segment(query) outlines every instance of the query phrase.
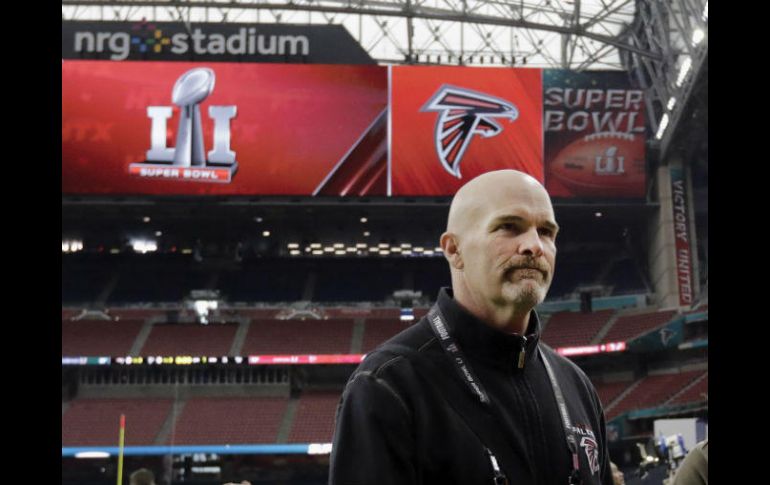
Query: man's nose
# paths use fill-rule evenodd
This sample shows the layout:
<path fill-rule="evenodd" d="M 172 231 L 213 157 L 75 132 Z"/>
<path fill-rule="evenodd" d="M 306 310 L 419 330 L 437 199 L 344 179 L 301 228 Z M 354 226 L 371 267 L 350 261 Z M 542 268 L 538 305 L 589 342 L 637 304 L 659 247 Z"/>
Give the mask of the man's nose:
<path fill-rule="evenodd" d="M 543 245 L 536 227 L 535 229 L 534 226 L 524 233 L 520 234 L 520 244 L 518 249 L 518 253 L 540 258 L 543 254 Z"/>

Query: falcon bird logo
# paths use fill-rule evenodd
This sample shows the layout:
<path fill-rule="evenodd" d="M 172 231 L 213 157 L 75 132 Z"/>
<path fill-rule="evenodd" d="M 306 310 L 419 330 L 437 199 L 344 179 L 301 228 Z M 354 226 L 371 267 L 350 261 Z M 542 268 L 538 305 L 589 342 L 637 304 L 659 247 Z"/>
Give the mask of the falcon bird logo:
<path fill-rule="evenodd" d="M 598 448 L 597 444 L 595 440 L 589 437 L 581 437 L 580 445 L 584 450 L 586 454 L 588 463 L 592 474 L 596 474 L 599 470 L 598 452 Z"/>
<path fill-rule="evenodd" d="M 475 135 L 480 135 L 487 139 L 502 132 L 502 126 L 493 118 L 508 118 L 510 123 L 520 116 L 517 107 L 508 101 L 482 93 L 450 85 L 443 85 L 419 111 L 424 112 L 439 112 L 440 114 L 436 123 L 434 138 L 438 157 L 445 170 L 457 178 L 461 178 L 459 167 L 466 149 Z"/>
<path fill-rule="evenodd" d="M 664 328 L 659 331 L 660 338 L 661 336 L 661 341 L 664 346 L 668 345 L 669 341 L 674 337 L 675 333 L 675 332 L 668 328 Z"/>

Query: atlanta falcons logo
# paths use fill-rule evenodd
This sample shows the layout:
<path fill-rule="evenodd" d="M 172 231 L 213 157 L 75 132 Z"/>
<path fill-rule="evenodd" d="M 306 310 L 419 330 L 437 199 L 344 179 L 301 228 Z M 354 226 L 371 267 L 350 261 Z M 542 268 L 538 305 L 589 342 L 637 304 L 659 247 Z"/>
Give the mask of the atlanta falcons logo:
<path fill-rule="evenodd" d="M 485 94 L 462 88 L 444 84 L 420 110 L 422 112 L 439 112 L 440 115 L 436 123 L 434 139 L 438 156 L 445 170 L 457 178 L 461 178 L 459 166 L 466 150 L 475 134 L 487 138 L 492 137 L 502 132 L 502 127 L 492 118 L 509 118 L 509 122 L 516 120 L 519 115 L 517 107 L 508 101 Z"/>
<path fill-rule="evenodd" d="M 582 437 L 580 442 L 580 446 L 583 447 L 587 457 L 587 459 L 592 475 L 597 473 L 599 471 L 598 452 L 597 442 L 593 439 L 588 437 Z"/>

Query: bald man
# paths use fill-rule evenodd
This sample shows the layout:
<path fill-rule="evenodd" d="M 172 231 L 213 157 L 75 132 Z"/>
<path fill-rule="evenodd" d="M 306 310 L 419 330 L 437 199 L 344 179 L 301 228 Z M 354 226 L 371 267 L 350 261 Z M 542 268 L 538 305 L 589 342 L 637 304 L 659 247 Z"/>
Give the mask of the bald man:
<path fill-rule="evenodd" d="M 450 268 L 452 288 L 443 288 L 427 316 L 373 351 L 351 376 L 338 406 L 329 480 L 330 485 L 495 484 L 527 485 L 612 484 L 603 412 L 598 396 L 583 371 L 539 340 L 541 329 L 535 306 L 544 300 L 554 274 L 558 227 L 548 193 L 535 178 L 512 169 L 486 173 L 468 182 L 454 195 L 445 231 L 439 241 Z"/>

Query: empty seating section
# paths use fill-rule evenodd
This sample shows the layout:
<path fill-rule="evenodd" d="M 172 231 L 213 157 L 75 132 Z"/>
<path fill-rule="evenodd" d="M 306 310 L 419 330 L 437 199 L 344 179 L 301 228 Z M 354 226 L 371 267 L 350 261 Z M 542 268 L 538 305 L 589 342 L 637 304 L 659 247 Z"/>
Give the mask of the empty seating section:
<path fill-rule="evenodd" d="M 682 404 L 705 401 L 707 400 L 708 390 L 708 372 L 704 372 L 702 378 L 678 395 L 667 404 Z"/>
<path fill-rule="evenodd" d="M 163 424 L 171 411 L 172 400 L 168 399 L 80 399 L 72 402 L 70 407 L 62 417 L 62 446 L 118 446 L 120 414 L 124 414 L 126 418 L 125 446 L 152 445 Z"/>
<path fill-rule="evenodd" d="M 552 348 L 588 345 L 604 325 L 608 322 L 614 311 L 615 310 L 603 310 L 590 313 L 566 312 L 559 312 L 552 315 L 548 322 L 545 330 L 543 333 L 543 340 Z"/>
<path fill-rule="evenodd" d="M 192 398 L 188 400 L 176 422 L 175 428 L 166 440 L 168 444 L 186 445 L 201 444 L 219 444 L 276 443 L 278 431 L 283 419 L 289 399 L 285 397 L 263 397 L 229 398 Z"/>
<path fill-rule="evenodd" d="M 109 272 L 102 269 L 92 268 L 85 268 L 71 269 L 63 267 L 62 274 L 62 302 L 66 304 L 83 304 L 95 301 L 101 292 L 106 286 L 111 276 Z"/>
<path fill-rule="evenodd" d="M 221 273 L 218 280 L 217 287 L 229 301 L 248 302 L 288 302 L 302 300 L 304 286 L 308 275 L 307 271 L 293 271 L 283 268 L 273 267 L 272 265 L 258 266 L 251 265 L 239 271 Z"/>
<path fill-rule="evenodd" d="M 122 270 L 116 286 L 108 298 L 108 302 L 136 303 L 141 302 L 178 302 L 188 296 L 191 290 L 205 288 L 211 276 L 209 273 L 181 267 L 162 268 L 154 267 L 133 267 Z"/>
<path fill-rule="evenodd" d="M 689 371 L 689 372 L 670 374 L 656 375 L 652 375 L 644 377 L 635 388 L 613 407 L 606 412 L 609 420 L 623 413 L 631 410 L 655 407 L 661 405 L 703 373 L 703 371 Z"/>
<path fill-rule="evenodd" d="M 424 316 L 428 313 L 430 309 L 428 308 L 415 308 L 414 310 L 415 322 L 422 318 Z"/>
<path fill-rule="evenodd" d="M 143 324 L 141 321 L 101 321 L 103 320 L 93 321 L 79 320 L 81 321 L 62 321 L 62 356 L 124 356 L 128 354 Z"/>
<path fill-rule="evenodd" d="M 412 271 L 414 282 L 414 290 L 420 292 L 432 301 L 435 301 L 441 287 L 447 287 L 451 286 L 451 279 L 447 261 L 443 258 L 427 259 L 416 263 Z"/>
<path fill-rule="evenodd" d="M 71 319 L 73 317 L 81 313 L 81 310 L 73 309 L 68 309 L 62 308 L 62 321 Z"/>
<path fill-rule="evenodd" d="M 190 324 L 154 324 L 147 340 L 140 351 L 140 355 L 147 356 L 169 356 L 180 355 L 203 356 L 219 356 L 228 355 L 234 339 L 238 324 L 212 324 L 208 325 Z"/>
<path fill-rule="evenodd" d="M 672 310 L 668 311 L 654 312 L 635 315 L 621 316 L 617 319 L 608 332 L 602 339 L 601 343 L 624 341 L 628 341 L 634 338 L 650 331 L 668 322 L 675 316 L 676 312 Z"/>
<path fill-rule="evenodd" d="M 241 352 L 243 355 L 268 354 L 350 354 L 353 325 L 353 319 L 331 319 L 326 320 L 266 320 L 252 321 Z"/>
<path fill-rule="evenodd" d="M 635 264 L 631 258 L 618 260 L 614 263 L 606 278 L 606 284 L 613 286 L 613 295 L 635 293 L 646 293 L 645 285 L 640 276 Z"/>
<path fill-rule="evenodd" d="M 367 353 L 371 351 L 376 347 L 404 329 L 408 328 L 410 322 L 403 322 L 397 319 L 367 319 L 365 323 L 361 353 Z"/>
<path fill-rule="evenodd" d="M 634 383 L 632 382 L 614 382 L 610 383 L 603 383 L 595 384 L 595 387 L 605 411 L 609 405 L 629 387 Z"/>
<path fill-rule="evenodd" d="M 289 443 L 328 443 L 332 441 L 336 409 L 342 391 L 330 392 L 306 391 L 299 398 L 296 412 L 288 439 Z"/>
<path fill-rule="evenodd" d="M 558 262 L 551 286 L 548 293 L 548 298 L 562 298 L 570 295 L 579 284 L 587 284 L 593 282 L 593 277 L 598 270 L 599 264 L 590 261 L 572 260 L 562 260 Z"/>
<path fill-rule="evenodd" d="M 380 261 L 371 261 L 361 260 L 354 262 L 357 264 L 342 264 L 337 267 L 322 268 L 317 271 L 317 279 L 312 300 L 320 302 L 381 301 L 390 296 L 395 291 L 403 288 L 403 273 L 395 268 L 388 268 L 382 265 Z"/>

